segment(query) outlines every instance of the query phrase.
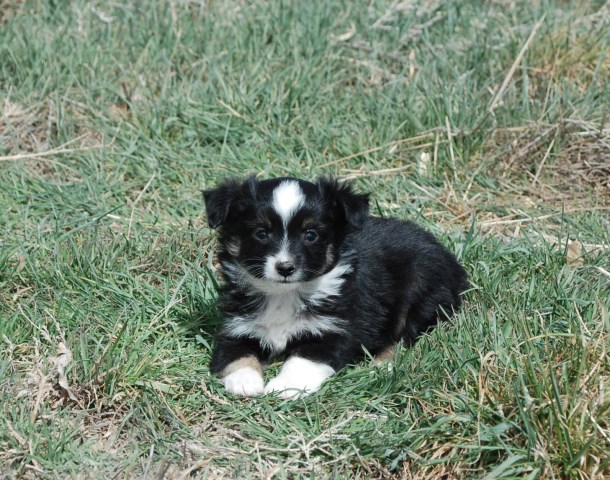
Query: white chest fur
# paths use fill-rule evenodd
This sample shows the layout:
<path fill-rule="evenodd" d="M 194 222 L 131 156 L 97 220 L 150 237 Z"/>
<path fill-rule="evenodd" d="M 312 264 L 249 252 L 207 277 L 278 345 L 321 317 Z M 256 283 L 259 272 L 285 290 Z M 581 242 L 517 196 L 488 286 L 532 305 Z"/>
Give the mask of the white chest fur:
<path fill-rule="evenodd" d="M 343 330 L 344 324 L 342 320 L 332 316 L 317 315 L 309 312 L 304 303 L 305 298 L 309 304 L 318 304 L 340 294 L 341 288 L 344 281 L 341 277 L 351 269 L 348 265 L 341 265 L 313 281 L 302 283 L 291 288 L 285 288 L 281 285 L 276 286 L 275 293 L 271 293 L 273 289 L 265 288 L 265 301 L 259 311 L 253 315 L 235 317 L 228 319 L 227 326 L 230 333 L 235 336 L 245 336 L 258 339 L 263 346 L 275 352 L 283 350 L 291 339 L 306 334 L 316 336 L 329 332 L 339 332 Z"/>

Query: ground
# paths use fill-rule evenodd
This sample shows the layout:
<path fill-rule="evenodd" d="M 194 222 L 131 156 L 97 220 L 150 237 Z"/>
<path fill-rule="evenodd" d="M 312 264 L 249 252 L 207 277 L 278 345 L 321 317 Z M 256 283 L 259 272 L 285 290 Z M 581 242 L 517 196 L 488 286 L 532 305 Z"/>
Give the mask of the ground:
<path fill-rule="evenodd" d="M 154 0 L 150 2 L 7 0 L 0 4 L 0 458 L 0 476 L 27 478 L 558 478 L 598 479 L 610 477 L 610 316 L 610 3 L 604 1 L 434 0 L 347 2 Z M 371 358 L 342 370 L 314 396 L 292 402 L 271 397 L 243 399 L 230 396 L 208 370 L 213 333 L 219 324 L 213 234 L 206 226 L 200 191 L 230 175 L 263 177 L 335 175 L 350 179 L 358 189 L 372 192 L 374 214 L 415 220 L 437 235 L 465 264 L 471 285 L 458 316 L 379 366 Z"/>

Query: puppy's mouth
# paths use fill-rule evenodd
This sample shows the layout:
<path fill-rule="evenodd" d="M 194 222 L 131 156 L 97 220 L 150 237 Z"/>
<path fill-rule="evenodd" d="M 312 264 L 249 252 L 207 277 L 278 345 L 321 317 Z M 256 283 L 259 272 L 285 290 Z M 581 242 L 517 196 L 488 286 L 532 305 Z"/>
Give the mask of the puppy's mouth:
<path fill-rule="evenodd" d="M 292 275 L 291 277 L 283 278 L 271 277 L 265 277 L 265 279 L 273 284 L 280 285 L 296 285 L 302 283 L 303 280 L 300 275 L 295 275 L 293 279 Z"/>
<path fill-rule="evenodd" d="M 257 282 L 253 283 L 254 286 L 267 294 L 279 294 L 296 289 L 302 284 L 302 280 L 295 278 L 270 278 L 266 275 Z"/>

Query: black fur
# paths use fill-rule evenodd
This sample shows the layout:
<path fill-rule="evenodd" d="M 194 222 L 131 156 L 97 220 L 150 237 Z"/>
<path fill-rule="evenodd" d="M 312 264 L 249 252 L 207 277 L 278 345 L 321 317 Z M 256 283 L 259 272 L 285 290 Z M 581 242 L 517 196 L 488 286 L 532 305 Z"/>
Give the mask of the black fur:
<path fill-rule="evenodd" d="M 298 356 L 329 365 L 336 370 L 364 356 L 363 347 L 373 355 L 400 341 L 412 345 L 420 334 L 457 310 L 460 305 L 460 295 L 467 287 L 466 273 L 453 256 L 430 234 L 411 222 L 371 217 L 368 213 L 368 195 L 357 194 L 348 186 L 338 184 L 335 180 L 321 178 L 315 184 L 301 180 L 284 178 L 260 181 L 252 178 L 243 181 L 231 180 L 204 194 L 210 227 L 219 227 L 219 256 L 225 282 L 221 292 L 220 304 L 226 324 L 217 336 L 210 371 L 219 373 L 235 360 L 251 355 L 264 362 L 275 356 Z M 304 331 L 288 337 L 283 348 L 270 346 L 262 333 L 248 333 L 248 321 L 256 321 L 270 302 L 270 296 L 285 295 L 286 301 L 300 301 L 297 314 L 304 320 Z M 304 198 L 287 224 L 287 233 L 283 231 L 282 220 L 274 208 L 274 190 L 284 182 L 297 182 Z M 287 245 L 296 273 L 283 281 L 266 280 L 265 261 Z M 330 295 L 309 295 L 304 285 L 314 284 L 322 275 L 333 276 L 337 272 L 340 291 Z M 307 331 L 309 321 L 331 326 L 325 332 Z"/>

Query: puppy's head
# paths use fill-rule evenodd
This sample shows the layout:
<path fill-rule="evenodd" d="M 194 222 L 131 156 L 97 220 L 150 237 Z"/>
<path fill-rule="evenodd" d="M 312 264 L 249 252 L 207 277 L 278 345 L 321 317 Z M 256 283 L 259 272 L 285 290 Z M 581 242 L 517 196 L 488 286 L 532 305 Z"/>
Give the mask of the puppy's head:
<path fill-rule="evenodd" d="M 244 181 L 230 180 L 211 190 L 203 191 L 209 225 L 220 230 L 221 258 L 224 268 L 244 280 L 271 287 L 275 284 L 294 285 L 311 280 L 329 271 L 336 264 L 336 253 L 346 233 L 362 226 L 368 214 L 368 195 L 355 194 L 349 186 L 340 185 L 334 180 L 323 178 L 314 183 L 292 178 L 282 178 L 259 181 L 252 177 Z"/>

